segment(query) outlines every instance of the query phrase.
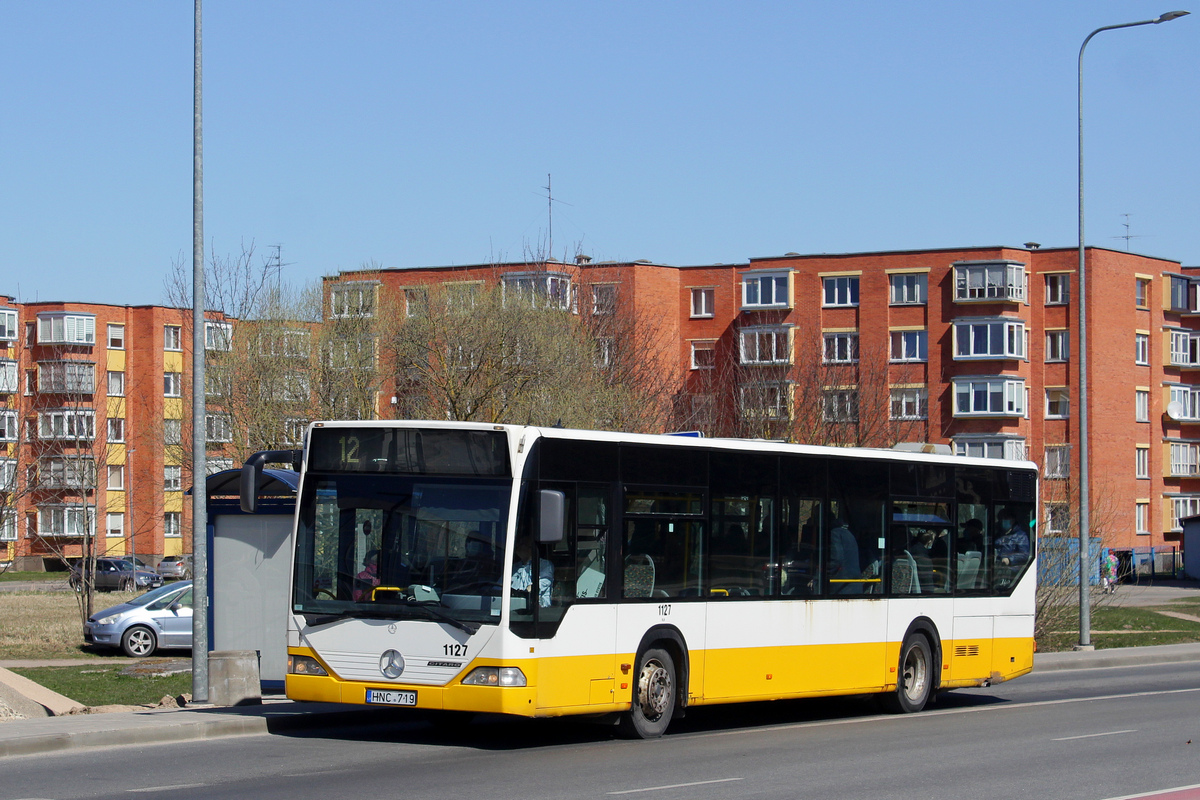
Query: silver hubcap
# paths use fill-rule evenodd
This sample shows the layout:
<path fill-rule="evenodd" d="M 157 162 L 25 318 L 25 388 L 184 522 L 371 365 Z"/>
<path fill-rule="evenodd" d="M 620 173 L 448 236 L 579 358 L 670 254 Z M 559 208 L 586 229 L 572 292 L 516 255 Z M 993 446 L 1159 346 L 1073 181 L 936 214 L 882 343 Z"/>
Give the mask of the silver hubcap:
<path fill-rule="evenodd" d="M 140 655 L 147 653 L 151 647 L 150 635 L 143 631 L 135 631 L 129 636 L 130 649 Z"/>
<path fill-rule="evenodd" d="M 672 683 L 670 675 L 662 663 L 656 660 L 651 660 L 643 664 L 639 680 L 639 701 L 644 716 L 651 721 L 657 720 L 668 710 L 672 695 Z"/>
<path fill-rule="evenodd" d="M 908 652 L 906 656 L 903 675 L 905 696 L 911 701 L 917 701 L 924 695 L 928 678 L 928 666 L 922 650 L 914 645 Z"/>

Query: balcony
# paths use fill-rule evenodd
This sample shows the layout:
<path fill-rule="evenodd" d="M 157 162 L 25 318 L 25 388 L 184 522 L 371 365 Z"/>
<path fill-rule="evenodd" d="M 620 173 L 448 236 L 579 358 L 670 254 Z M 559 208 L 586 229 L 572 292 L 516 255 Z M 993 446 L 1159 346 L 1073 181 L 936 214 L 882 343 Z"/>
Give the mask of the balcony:
<path fill-rule="evenodd" d="M 959 303 L 986 303 L 1009 302 L 1018 303 L 1025 302 L 1027 297 L 1027 284 L 1024 265 L 1016 262 L 1000 261 L 998 262 L 961 262 L 954 265 L 954 302 Z"/>

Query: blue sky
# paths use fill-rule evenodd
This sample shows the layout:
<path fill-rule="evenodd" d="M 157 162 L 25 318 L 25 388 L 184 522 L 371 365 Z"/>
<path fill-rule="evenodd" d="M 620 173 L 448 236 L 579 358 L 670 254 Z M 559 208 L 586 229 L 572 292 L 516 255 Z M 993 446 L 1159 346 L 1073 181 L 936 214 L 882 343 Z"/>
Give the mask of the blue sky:
<path fill-rule="evenodd" d="M 287 277 L 299 282 L 373 262 L 389 267 L 477 263 L 542 250 L 547 239 L 546 177 L 553 175 L 553 253 L 680 264 L 739 263 L 756 256 L 1024 243 L 1076 244 L 1076 57 L 1085 35 L 1098 26 L 1152 18 L 1188 0 L 943 2 L 345 2 L 208 0 L 204 6 L 205 235 L 208 249 L 222 256 L 280 244 Z M 191 257 L 192 3 L 177 1 L 42 2 L 0 3 L 0 291 L 26 300 L 66 300 L 137 304 L 163 302 L 163 275 Z M 1200 265 L 1200 2 L 1190 18 L 1097 35 L 1084 57 L 1088 244 L 1124 249 L 1127 217 L 1131 250 Z"/>

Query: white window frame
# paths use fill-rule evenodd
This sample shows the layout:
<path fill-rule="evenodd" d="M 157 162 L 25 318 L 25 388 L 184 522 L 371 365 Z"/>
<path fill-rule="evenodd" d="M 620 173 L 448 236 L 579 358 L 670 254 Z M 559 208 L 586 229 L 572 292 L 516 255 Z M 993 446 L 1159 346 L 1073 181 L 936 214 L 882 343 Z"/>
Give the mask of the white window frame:
<path fill-rule="evenodd" d="M 174 372 L 164 372 L 164 388 L 163 397 L 182 397 L 182 373 Z"/>
<path fill-rule="evenodd" d="M 18 441 L 18 432 L 19 418 L 17 410 L 0 410 L 0 442 L 14 442 Z"/>
<path fill-rule="evenodd" d="M 232 420 L 228 414 L 219 413 L 206 414 L 205 425 L 206 442 L 215 443 L 226 443 L 232 441 Z"/>
<path fill-rule="evenodd" d="M 1181 419 L 1192 421 L 1200 420 L 1200 386 L 1178 385 L 1173 385 L 1169 387 L 1169 402 L 1179 403 L 1183 410 Z"/>
<path fill-rule="evenodd" d="M 927 303 L 928 293 L 927 287 L 928 281 L 928 273 L 894 273 L 889 276 L 889 297 L 891 305 L 923 305 Z"/>
<path fill-rule="evenodd" d="M 1070 360 L 1070 330 L 1046 330 L 1045 339 L 1045 363 L 1065 362 Z"/>
<path fill-rule="evenodd" d="M 107 338 L 107 349 L 120 350 L 125 350 L 125 325 L 109 323 L 106 330 Z"/>
<path fill-rule="evenodd" d="M 1150 346 L 1150 336 L 1147 334 L 1135 333 L 1135 365 L 1144 366 L 1149 366 L 1150 362 L 1149 348 Z"/>
<path fill-rule="evenodd" d="M 39 476 L 38 485 L 43 488 L 86 490 L 93 490 L 98 487 L 95 460 L 89 457 L 52 456 L 39 459 L 38 464 Z"/>
<path fill-rule="evenodd" d="M 15 508 L 8 507 L 6 508 L 0 508 L 0 542 L 17 540 L 17 516 Z"/>
<path fill-rule="evenodd" d="M 738 333 L 740 364 L 750 366 L 791 365 L 793 348 L 792 337 L 792 328 L 788 326 L 755 326 L 740 329 Z"/>
<path fill-rule="evenodd" d="M 1045 419 L 1068 419 L 1070 415 L 1070 390 L 1065 387 L 1046 387 L 1045 392 Z"/>
<path fill-rule="evenodd" d="M 1135 479 L 1150 479 L 1149 455 L 1150 449 L 1148 446 L 1135 446 Z"/>
<path fill-rule="evenodd" d="M 825 422 L 848 423 L 858 422 L 859 417 L 859 392 L 857 388 L 825 389 L 822 394 L 822 417 Z"/>
<path fill-rule="evenodd" d="M 860 300 L 860 275 L 850 276 L 828 276 L 822 278 L 822 307 L 858 307 Z"/>
<path fill-rule="evenodd" d="M 4 457 L 0 457 L 0 494 L 10 494 L 14 493 L 16 488 L 17 468 L 17 460 L 14 458 Z M 15 513 L 16 508 L 0 505 L 0 515 L 10 511 Z"/>
<path fill-rule="evenodd" d="M 1026 298 L 1026 276 L 1024 266 L 1020 264 L 1007 262 L 986 262 L 954 264 L 954 275 L 955 281 L 954 298 L 956 302 L 997 302 L 1012 301 L 1023 302 Z"/>
<path fill-rule="evenodd" d="M 1070 275 L 1063 273 L 1045 274 L 1045 305 L 1049 306 L 1069 304 L 1070 284 Z"/>
<path fill-rule="evenodd" d="M 95 437 L 95 413 L 93 409 L 47 409 L 38 413 L 38 439 L 46 441 L 54 440 L 63 441 L 92 441 Z"/>
<path fill-rule="evenodd" d="M 205 320 L 205 349 L 209 351 L 230 351 L 232 347 L 233 326 L 230 322 Z"/>
<path fill-rule="evenodd" d="M 163 328 L 163 347 L 164 351 L 173 352 L 182 352 L 182 329 L 180 325 L 166 324 Z"/>
<path fill-rule="evenodd" d="M 125 532 L 124 526 L 125 516 L 124 512 L 108 512 L 106 515 L 106 538 L 124 538 Z"/>
<path fill-rule="evenodd" d="M 37 338 L 38 344 L 60 344 L 95 345 L 95 316 L 88 314 L 42 312 L 38 314 Z"/>
<path fill-rule="evenodd" d="M 7 394 L 16 393 L 19 387 L 18 364 L 17 360 L 4 359 L 0 359 L 0 394 Z"/>
<path fill-rule="evenodd" d="M 428 312 L 428 291 L 427 287 L 406 287 L 403 289 L 405 300 L 405 318 L 421 317 L 426 316 Z"/>
<path fill-rule="evenodd" d="M 997 459 L 1025 460 L 1025 439 L 1015 437 L 963 436 L 965 437 L 955 437 L 952 441 L 956 455 L 970 457 Z"/>
<path fill-rule="evenodd" d="M 1148 308 L 1149 298 L 1150 280 L 1145 278 L 1135 278 L 1135 306 L 1138 308 Z"/>
<path fill-rule="evenodd" d="M 890 332 L 890 360 L 894 363 L 901 363 L 926 362 L 928 358 L 928 330 L 900 330 Z"/>
<path fill-rule="evenodd" d="M 1044 450 L 1043 477 L 1047 479 L 1066 479 L 1070 477 L 1070 463 L 1071 449 L 1070 445 L 1047 445 Z"/>
<path fill-rule="evenodd" d="M 1149 422 L 1149 390 L 1135 390 L 1135 422 Z"/>
<path fill-rule="evenodd" d="M 335 284 L 330 289 L 330 317 L 335 319 L 348 318 L 369 318 L 374 316 L 378 281 L 348 281 Z"/>
<path fill-rule="evenodd" d="M 106 392 L 109 397 L 125 397 L 125 380 L 126 374 L 122 371 L 108 371 L 106 381 Z"/>
<path fill-rule="evenodd" d="M 43 537 L 66 538 L 76 538 L 95 533 L 95 506 L 57 505 L 44 505 L 38 508 L 38 534 Z"/>
<path fill-rule="evenodd" d="M 951 379 L 954 396 L 954 406 L 953 417 L 1002 417 L 1023 416 L 1026 411 L 1026 392 L 1024 379 L 1010 376 L 964 376 Z M 986 393 L 986 409 L 981 410 L 975 407 L 980 399 L 980 386 Z M 969 399 L 969 407 L 964 410 L 963 399 L 964 395 Z"/>
<path fill-rule="evenodd" d="M 182 419 L 165 418 L 163 422 L 164 445 L 182 445 Z"/>
<path fill-rule="evenodd" d="M 691 305 L 690 318 L 713 318 L 715 313 L 715 288 L 710 287 L 691 288 Z"/>
<path fill-rule="evenodd" d="M 743 417 L 773 420 L 786 420 L 790 418 L 791 402 L 791 385 L 786 382 L 764 382 L 748 384 L 739 387 L 739 408 Z"/>
<path fill-rule="evenodd" d="M 890 418 L 896 420 L 923 420 L 928 418 L 928 391 L 924 388 L 892 388 L 890 392 Z"/>
<path fill-rule="evenodd" d="M 954 321 L 954 360 L 1022 359 L 1026 357 L 1026 328 L 1023 320 L 1003 318 L 973 318 Z"/>
<path fill-rule="evenodd" d="M 110 443 L 120 443 L 125 441 L 125 434 L 124 427 L 125 419 L 122 417 L 108 417 L 106 423 L 106 441 Z"/>
<path fill-rule="evenodd" d="M 164 473 L 163 490 L 166 492 L 177 492 L 182 491 L 182 465 L 164 465 Z"/>
<path fill-rule="evenodd" d="M 0 341 L 16 341 L 18 337 L 18 333 L 19 317 L 16 309 L 6 308 L 0 308 Z"/>
<path fill-rule="evenodd" d="M 56 360 L 37 362 L 37 379 L 39 392 L 49 394 L 67 394 L 90 395 L 95 392 L 96 380 L 95 362 L 74 360 Z"/>
<path fill-rule="evenodd" d="M 124 474 L 125 468 L 123 464 L 112 464 L 107 465 L 106 488 L 109 491 L 123 491 L 125 488 Z"/>
<path fill-rule="evenodd" d="M 833 332 L 823 334 L 823 363 L 832 364 L 853 364 L 859 362 L 859 332 Z"/>
<path fill-rule="evenodd" d="M 548 272 L 516 272 L 501 275 L 501 284 L 505 304 L 511 301 L 528 305 L 533 308 L 568 310 L 573 309 L 574 289 L 570 276 L 564 273 Z"/>
<path fill-rule="evenodd" d="M 308 418 L 287 418 L 284 422 L 284 440 L 285 444 L 295 447 L 303 446 L 305 437 L 310 421 Z"/>
<path fill-rule="evenodd" d="M 1194 442 L 1170 442 L 1170 475 L 1174 477 L 1187 477 L 1200 475 L 1200 447 Z"/>
<path fill-rule="evenodd" d="M 691 342 L 691 350 L 690 369 L 695 370 L 710 370 L 715 369 L 716 351 L 716 346 L 717 342 L 713 340 L 707 341 L 695 341 Z M 703 359 L 698 359 L 697 354 L 702 352 L 710 354 Z"/>
<path fill-rule="evenodd" d="M 1148 520 L 1149 514 L 1149 503 L 1142 501 L 1135 501 L 1135 533 L 1138 535 L 1149 535 L 1149 524 Z"/>
<path fill-rule="evenodd" d="M 789 269 L 782 271 L 742 274 L 742 310 L 776 309 L 791 308 L 791 273 Z"/>
<path fill-rule="evenodd" d="M 592 284 L 592 316 L 611 316 L 616 313 L 617 299 L 617 284 Z"/>
<path fill-rule="evenodd" d="M 182 537 L 181 512 L 165 512 L 163 516 L 164 528 L 164 538 L 178 538 Z"/>

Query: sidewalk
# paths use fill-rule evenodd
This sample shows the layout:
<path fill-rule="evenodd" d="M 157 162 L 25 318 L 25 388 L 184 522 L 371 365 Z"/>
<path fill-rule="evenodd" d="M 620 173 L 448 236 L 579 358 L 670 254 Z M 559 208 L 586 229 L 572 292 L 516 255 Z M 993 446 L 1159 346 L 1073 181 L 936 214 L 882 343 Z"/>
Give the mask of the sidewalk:
<path fill-rule="evenodd" d="M 161 709 L 95 714 L 84 714 L 0 722 L 0 758 L 77 749 L 199 740 L 242 735 L 254 735 L 356 724 L 363 724 L 386 719 L 394 709 L 379 709 L 335 704 L 305 703 L 267 697 L 262 704 L 220 708 L 200 706 L 181 709 Z M 1200 643 L 1091 651 L 1040 654 L 1035 656 L 1035 672 L 1041 672 L 1200 661 Z"/>

